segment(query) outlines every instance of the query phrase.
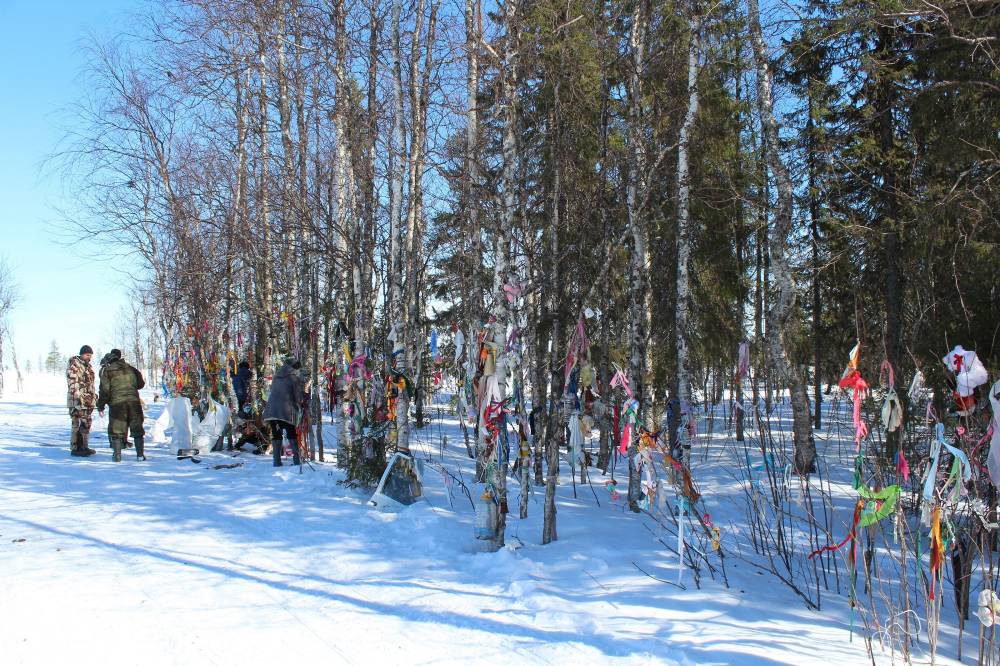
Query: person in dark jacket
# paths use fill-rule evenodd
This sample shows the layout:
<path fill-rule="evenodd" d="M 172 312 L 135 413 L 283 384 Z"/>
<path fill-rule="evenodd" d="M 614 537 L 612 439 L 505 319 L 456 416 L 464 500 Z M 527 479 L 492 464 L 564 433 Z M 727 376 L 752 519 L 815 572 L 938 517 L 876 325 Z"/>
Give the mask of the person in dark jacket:
<path fill-rule="evenodd" d="M 110 405 L 110 422 L 109 427 L 112 439 L 113 460 L 119 463 L 126 433 L 131 432 L 138 460 L 145 460 L 144 447 L 143 411 L 138 391 L 146 385 L 140 372 L 122 359 L 121 351 L 116 349 L 109 352 L 109 361 L 102 369 L 100 375 L 100 386 L 97 407 L 103 417 L 104 407 Z"/>
<path fill-rule="evenodd" d="M 247 405 L 249 400 L 250 390 L 250 386 L 252 375 L 249 363 L 243 360 L 239 365 L 236 371 L 232 376 L 233 388 L 238 404 L 238 415 L 241 416 L 248 413 Z"/>
<path fill-rule="evenodd" d="M 107 426 L 107 435 L 109 448 L 114 449 L 113 444 L 114 438 L 111 427 L 110 419 Z M 101 371 L 112 360 L 114 360 L 110 352 L 105 354 L 100 362 L 100 367 Z M 123 448 L 132 448 L 132 445 L 126 436 L 123 441 Z"/>
<path fill-rule="evenodd" d="M 263 412 L 263 419 L 271 428 L 273 463 L 275 467 L 282 466 L 281 456 L 282 450 L 282 432 L 291 444 L 293 455 L 293 464 L 300 465 L 300 459 L 296 431 L 305 395 L 304 381 L 295 368 L 296 360 L 290 355 L 285 357 L 283 364 L 274 375 L 271 385 L 268 400 Z"/>

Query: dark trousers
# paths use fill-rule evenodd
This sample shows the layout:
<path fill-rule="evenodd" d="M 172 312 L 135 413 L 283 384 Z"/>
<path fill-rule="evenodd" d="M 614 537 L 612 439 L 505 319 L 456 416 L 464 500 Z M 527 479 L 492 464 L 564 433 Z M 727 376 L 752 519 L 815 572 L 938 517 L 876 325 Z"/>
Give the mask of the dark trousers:
<path fill-rule="evenodd" d="M 282 444 L 282 433 L 287 439 L 291 445 L 293 456 L 293 464 L 297 465 L 300 464 L 299 448 L 297 438 L 296 427 L 289 422 L 277 420 L 269 421 L 271 427 L 272 437 L 272 452 L 275 466 L 281 466 Z"/>
<path fill-rule="evenodd" d="M 124 441 L 127 433 L 131 433 L 133 440 L 141 440 L 144 436 L 143 422 L 144 417 L 141 405 L 138 401 L 129 401 L 123 403 L 110 405 L 109 424 L 109 434 L 112 438 Z"/>

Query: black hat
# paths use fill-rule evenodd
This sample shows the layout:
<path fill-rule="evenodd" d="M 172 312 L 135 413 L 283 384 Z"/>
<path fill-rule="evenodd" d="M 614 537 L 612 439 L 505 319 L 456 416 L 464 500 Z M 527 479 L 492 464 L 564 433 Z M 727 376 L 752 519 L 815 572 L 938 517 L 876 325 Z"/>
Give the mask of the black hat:
<path fill-rule="evenodd" d="M 108 356 L 110 360 L 117 360 L 122 358 L 122 354 L 121 350 L 117 349 L 113 349 L 109 352 Z"/>
<path fill-rule="evenodd" d="M 93 354 L 93 349 L 88 345 L 83 345 L 80 350 L 79 355 L 81 356 L 87 354 Z"/>

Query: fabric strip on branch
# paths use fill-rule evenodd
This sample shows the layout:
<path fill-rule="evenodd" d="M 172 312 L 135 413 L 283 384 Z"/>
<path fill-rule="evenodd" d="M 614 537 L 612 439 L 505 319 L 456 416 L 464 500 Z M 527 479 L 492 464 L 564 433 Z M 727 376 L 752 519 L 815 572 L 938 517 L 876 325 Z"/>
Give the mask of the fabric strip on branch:
<path fill-rule="evenodd" d="M 897 477 L 902 480 L 903 484 L 909 482 L 910 469 L 906 458 L 901 447 L 896 453 L 895 459 L 896 471 Z"/>
<path fill-rule="evenodd" d="M 361 378 L 369 381 L 372 377 L 372 372 L 367 366 L 366 362 L 368 357 L 365 353 L 361 353 L 350 362 L 347 372 L 348 376 L 352 378 Z"/>
<path fill-rule="evenodd" d="M 855 433 L 856 450 L 860 452 L 861 441 L 868 435 L 868 427 L 861 418 L 861 403 L 868 388 L 868 384 L 863 378 L 858 368 L 860 360 L 860 343 L 857 343 L 849 355 L 849 362 L 844 374 L 838 383 L 842 389 L 853 389 L 853 409 L 852 416 Z"/>
<path fill-rule="evenodd" d="M 894 370 L 891 363 L 887 359 L 882 362 L 880 367 L 879 380 L 880 385 L 883 373 L 887 374 L 888 383 L 887 386 L 887 393 L 882 405 L 881 414 L 881 418 L 882 424 L 887 433 L 892 433 L 899 429 L 902 423 L 903 414 L 902 405 L 895 388 L 895 377 Z"/>
<path fill-rule="evenodd" d="M 855 540 L 856 532 L 865 503 L 863 499 L 858 499 L 856 503 L 851 528 L 843 540 L 837 544 L 825 546 L 810 553 L 807 559 L 811 559 L 818 555 L 828 552 L 836 552 L 849 542 L 853 543 L 848 558 L 853 571 L 855 550 L 853 541 Z"/>
<path fill-rule="evenodd" d="M 866 501 L 859 520 L 860 527 L 866 527 L 874 524 L 894 513 L 901 491 L 899 485 L 892 485 L 878 491 L 871 491 L 866 488 L 859 488 L 859 494 Z"/>
<path fill-rule="evenodd" d="M 621 420 L 623 421 L 623 425 L 621 433 L 621 440 L 619 450 L 622 455 L 627 454 L 628 445 L 631 443 L 638 419 L 639 402 L 634 399 L 629 399 L 622 406 Z"/>
<path fill-rule="evenodd" d="M 945 546 L 942 540 L 941 527 L 941 507 L 935 506 L 933 510 L 933 515 L 931 524 L 930 539 L 931 556 L 930 559 L 930 569 L 931 577 L 929 595 L 930 600 L 935 599 L 935 585 L 938 578 L 941 567 L 944 561 Z"/>
<path fill-rule="evenodd" d="M 458 366 L 464 355 L 465 337 L 461 329 L 455 324 L 453 328 L 456 348 L 453 363 Z"/>
<path fill-rule="evenodd" d="M 616 371 L 610 382 L 610 386 L 613 388 L 621 388 L 630 398 L 634 397 L 628 378 L 623 369 L 615 364 L 614 366 Z"/>
<path fill-rule="evenodd" d="M 744 341 L 739 344 L 738 353 L 738 359 L 736 380 L 740 381 L 747 377 L 749 373 L 750 360 L 749 347 L 748 342 Z"/>
<path fill-rule="evenodd" d="M 583 451 L 584 439 L 582 431 L 579 413 L 575 411 L 570 415 L 568 424 L 569 434 L 569 449 L 572 463 L 575 464 L 583 465 L 584 461 Z"/>
<path fill-rule="evenodd" d="M 989 433 L 990 437 L 990 446 L 987 458 L 987 466 L 989 471 L 989 475 L 995 487 L 1000 487 L 1000 379 L 991 388 L 989 392 L 989 398 L 992 409 L 992 416 Z"/>

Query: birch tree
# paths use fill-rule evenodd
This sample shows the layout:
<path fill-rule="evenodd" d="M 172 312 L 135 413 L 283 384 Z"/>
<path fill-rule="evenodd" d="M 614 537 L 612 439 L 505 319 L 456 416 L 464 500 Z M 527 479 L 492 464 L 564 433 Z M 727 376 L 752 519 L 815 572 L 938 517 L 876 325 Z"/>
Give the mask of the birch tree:
<path fill-rule="evenodd" d="M 693 400 L 690 384 L 688 349 L 688 339 L 691 329 L 689 318 L 689 263 L 691 255 L 690 184 L 689 151 L 692 131 L 698 111 L 699 100 L 698 81 L 701 19 L 698 15 L 697 3 L 692 3 L 690 25 L 687 71 L 688 103 L 678 142 L 677 188 L 678 192 L 677 215 L 677 260 L 675 333 L 678 397 L 682 406 L 681 413 L 686 409 L 693 412 Z M 673 453 L 676 458 L 682 459 L 686 466 L 690 466 L 690 441 L 685 434 L 679 441 L 683 443 L 683 451 Z M 682 430 L 686 428 L 686 423 L 681 423 Z"/>
<path fill-rule="evenodd" d="M 768 166 L 777 188 L 777 201 L 768 247 L 771 260 L 771 271 L 775 286 L 774 304 L 767 310 L 767 344 L 769 359 L 777 377 L 788 383 L 793 415 L 793 436 L 795 452 L 795 469 L 800 474 L 809 474 L 815 470 L 815 445 L 812 434 L 811 419 L 806 380 L 801 367 L 790 358 L 791 339 L 797 307 L 797 293 L 788 257 L 792 233 L 793 195 L 792 183 L 780 153 L 779 132 L 778 124 L 773 112 L 772 78 L 768 62 L 767 51 L 762 32 L 757 0 L 748 0 L 750 34 L 756 69 L 757 103 Z"/>

